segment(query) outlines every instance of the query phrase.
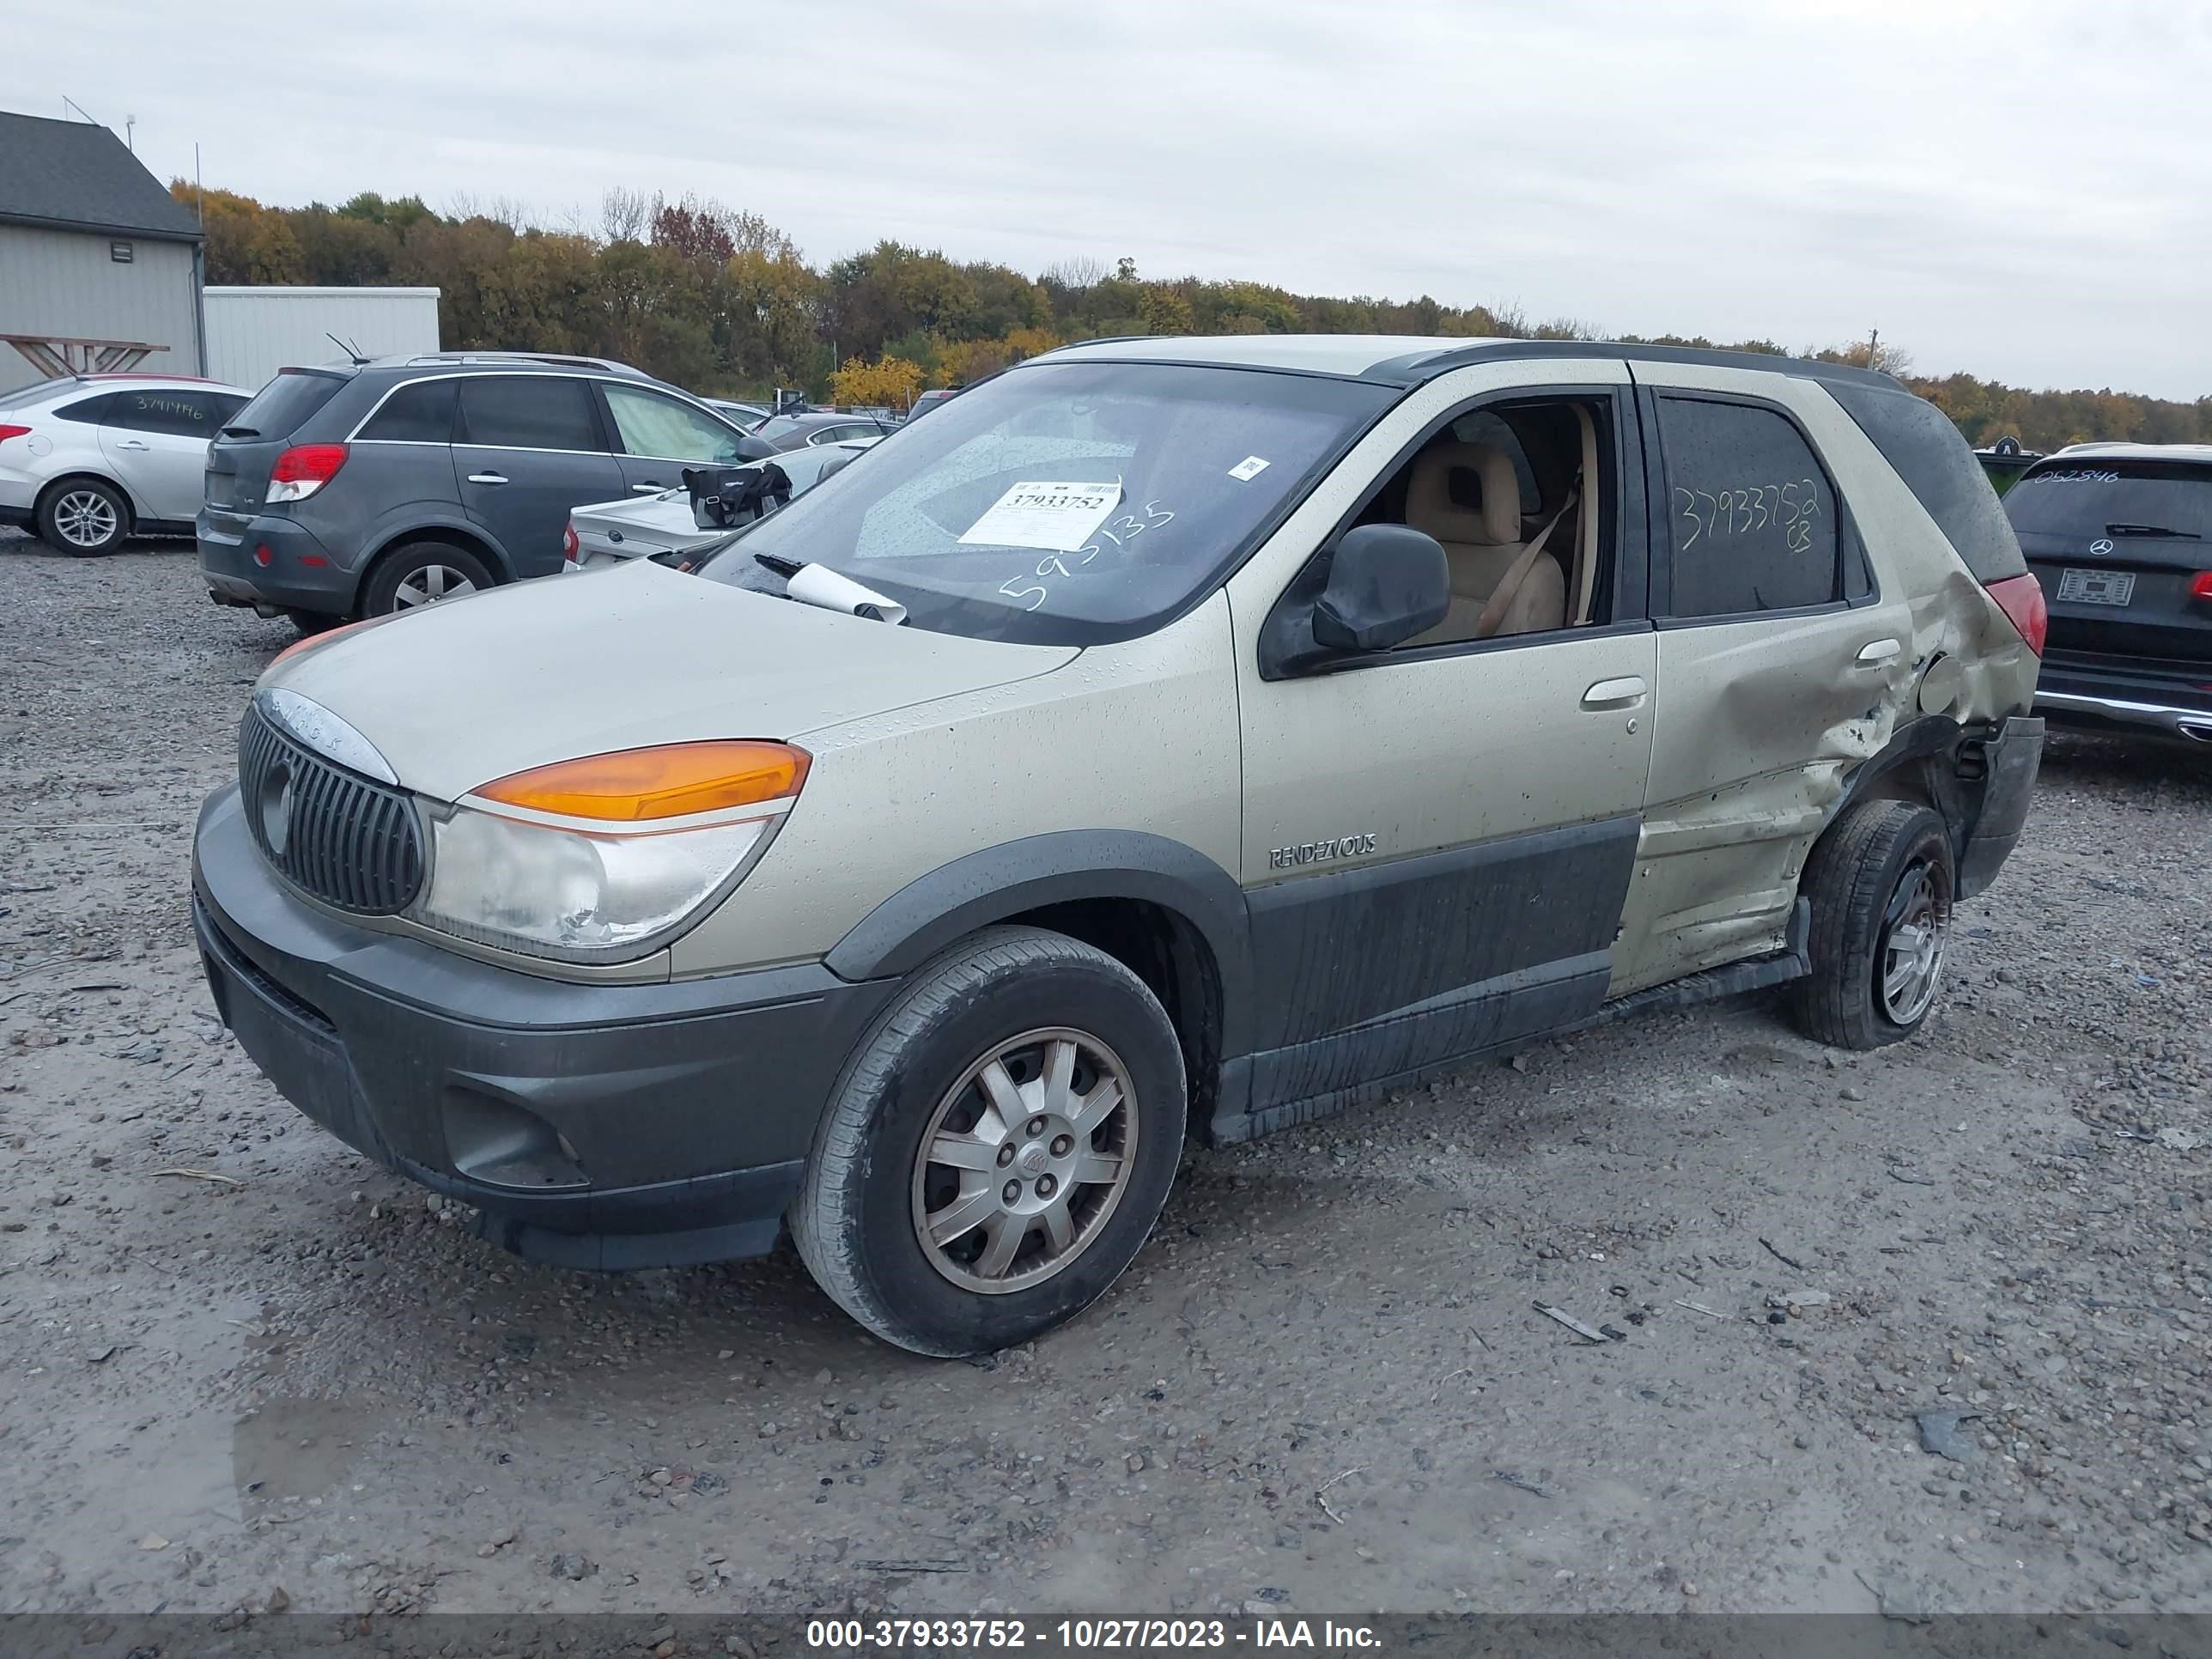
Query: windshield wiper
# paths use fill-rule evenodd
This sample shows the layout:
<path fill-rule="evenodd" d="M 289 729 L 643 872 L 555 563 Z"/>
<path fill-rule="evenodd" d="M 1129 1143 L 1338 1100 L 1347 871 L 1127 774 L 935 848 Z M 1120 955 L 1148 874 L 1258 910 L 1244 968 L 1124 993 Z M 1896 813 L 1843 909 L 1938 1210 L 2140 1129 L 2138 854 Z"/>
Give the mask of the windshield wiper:
<path fill-rule="evenodd" d="M 2193 539 L 2203 539 L 2201 533 L 2152 525 L 2131 523 L 2108 523 L 2105 527 L 2106 534 L 2116 537 L 2147 537 Z"/>
<path fill-rule="evenodd" d="M 758 551 L 753 556 L 758 564 L 786 579 L 787 597 L 802 603 L 896 625 L 904 623 L 908 612 L 902 605 L 823 565 L 791 561 Z"/>

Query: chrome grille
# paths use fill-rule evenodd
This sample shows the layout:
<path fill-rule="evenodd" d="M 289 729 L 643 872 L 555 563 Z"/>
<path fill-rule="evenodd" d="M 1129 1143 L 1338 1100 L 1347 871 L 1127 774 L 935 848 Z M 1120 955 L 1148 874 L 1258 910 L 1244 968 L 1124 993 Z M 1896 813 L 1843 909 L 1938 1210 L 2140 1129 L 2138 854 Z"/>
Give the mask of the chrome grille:
<path fill-rule="evenodd" d="M 422 879 L 422 826 L 413 803 L 404 793 L 362 777 L 298 744 L 254 706 L 250 706 L 240 727 L 239 768 L 242 807 L 256 843 L 272 866 L 301 890 L 339 909 L 373 915 L 397 914 L 413 900 Z"/>

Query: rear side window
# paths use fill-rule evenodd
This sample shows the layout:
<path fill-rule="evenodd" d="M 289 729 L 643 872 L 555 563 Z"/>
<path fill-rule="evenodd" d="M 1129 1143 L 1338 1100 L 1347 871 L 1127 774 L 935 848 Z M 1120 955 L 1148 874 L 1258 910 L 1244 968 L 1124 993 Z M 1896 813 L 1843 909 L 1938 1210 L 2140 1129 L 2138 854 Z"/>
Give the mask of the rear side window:
<path fill-rule="evenodd" d="M 562 376 L 466 377 L 460 381 L 461 427 L 455 441 L 488 447 L 604 453 L 596 411 L 586 383 Z"/>
<path fill-rule="evenodd" d="M 235 405 L 212 394 L 189 391 L 153 389 L 118 392 L 101 420 L 105 426 L 150 434 L 212 439 Z"/>
<path fill-rule="evenodd" d="M 1826 388 L 1862 428 L 1931 516 L 1971 572 L 1984 584 L 2024 574 L 2027 568 L 2010 523 L 1983 465 L 1956 427 L 1934 405 L 1907 392 L 1838 382 Z"/>
<path fill-rule="evenodd" d="M 388 396 L 359 434 L 362 439 L 388 441 L 447 443 L 452 441 L 456 404 L 457 380 L 448 378 L 421 381 L 401 386 Z"/>
<path fill-rule="evenodd" d="M 108 392 L 78 400 L 59 407 L 52 411 L 54 417 L 82 423 L 96 424 L 101 422 L 118 394 Z"/>
<path fill-rule="evenodd" d="M 286 440 L 331 399 L 346 380 L 341 376 L 297 370 L 283 370 L 226 423 L 265 440 Z"/>
<path fill-rule="evenodd" d="M 1769 408 L 1685 397 L 1661 396 L 1659 423 L 1668 514 L 1671 590 L 1666 614 L 1677 618 L 1735 616 L 1827 604 L 1841 598 L 1838 514 L 1832 487 L 1808 443 L 1790 420 Z"/>
<path fill-rule="evenodd" d="M 2212 540 L 2212 465 L 2086 457 L 2053 459 L 2030 471 L 2006 495 L 2003 509 L 2020 534 L 2058 538 L 2084 545 L 2100 538 Z"/>

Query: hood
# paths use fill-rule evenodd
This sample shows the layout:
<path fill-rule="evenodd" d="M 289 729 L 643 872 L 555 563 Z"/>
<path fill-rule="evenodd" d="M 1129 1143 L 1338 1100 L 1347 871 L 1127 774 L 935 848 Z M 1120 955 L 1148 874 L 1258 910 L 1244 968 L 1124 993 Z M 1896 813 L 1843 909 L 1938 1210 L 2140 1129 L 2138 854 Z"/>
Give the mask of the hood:
<path fill-rule="evenodd" d="M 1076 657 L 1076 648 L 986 641 L 890 625 L 715 583 L 641 561 L 584 577 L 532 581 L 398 617 L 309 647 L 264 672 L 259 687 L 292 690 L 333 713 L 376 747 L 405 787 L 447 801 L 509 773 L 560 760 L 631 747 L 710 738 L 801 739 L 811 730 L 1048 672 Z"/>

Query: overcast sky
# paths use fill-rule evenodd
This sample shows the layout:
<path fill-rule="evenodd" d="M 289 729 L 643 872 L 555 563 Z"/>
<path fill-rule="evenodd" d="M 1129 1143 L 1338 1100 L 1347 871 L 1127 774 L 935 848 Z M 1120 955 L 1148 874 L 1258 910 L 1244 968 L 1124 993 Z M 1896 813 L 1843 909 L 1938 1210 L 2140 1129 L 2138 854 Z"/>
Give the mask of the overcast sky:
<path fill-rule="evenodd" d="M 764 5 L 734 0 L 388 0 L 357 8 L 84 0 L 9 9 L 9 57 L 40 70 L 0 91 L 8 107 L 58 116 L 64 92 L 117 129 L 135 115 L 138 152 L 160 174 L 190 173 L 198 141 L 207 183 L 289 205 L 373 189 L 448 205 L 463 192 L 593 223 L 608 186 L 703 193 L 766 215 L 821 264 L 887 236 L 1033 270 L 1069 257 L 1133 258 L 1145 276 L 1253 277 L 1303 291 L 1518 304 L 1534 319 L 1570 316 L 1604 330 L 1827 344 L 1879 329 L 1928 373 L 1960 368 L 2021 385 L 2107 386 L 2190 398 L 2212 392 L 2212 14 L 2199 0 L 1368 0 L 1359 4 L 1277 0 L 860 0 Z"/>

